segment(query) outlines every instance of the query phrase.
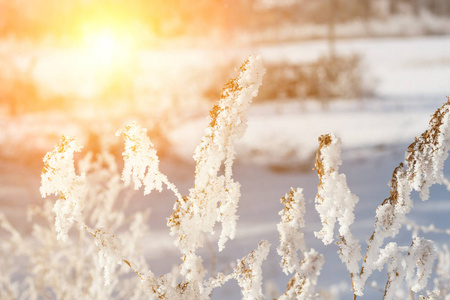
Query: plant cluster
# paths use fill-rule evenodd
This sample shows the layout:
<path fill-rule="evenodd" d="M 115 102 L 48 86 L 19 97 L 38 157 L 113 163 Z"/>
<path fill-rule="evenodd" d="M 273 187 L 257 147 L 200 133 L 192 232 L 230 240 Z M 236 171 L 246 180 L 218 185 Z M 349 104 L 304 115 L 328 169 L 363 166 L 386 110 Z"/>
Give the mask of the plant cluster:
<path fill-rule="evenodd" d="M 210 112 L 210 121 L 203 138 L 195 151 L 195 183 L 186 196 L 180 194 L 175 186 L 159 169 L 159 159 L 145 129 L 134 123 L 119 131 L 117 135 L 123 136 L 125 143 L 123 170 L 121 176 L 112 156 L 106 152 L 96 156 L 89 154 L 79 163 L 77 174 L 74 162 L 74 153 L 82 150 L 74 138 L 62 137 L 59 144 L 45 156 L 40 190 L 43 197 L 55 195 L 58 199 L 47 198 L 44 206 L 29 208 L 30 217 L 40 221 L 33 224 L 32 240 L 25 238 L 13 228 L 4 216 L 0 214 L 0 226 L 10 234 L 10 239 L 0 244 L 2 271 L 0 275 L 0 299 L 7 299 L 140 299 L 147 298 L 170 299 L 210 299 L 213 290 L 230 280 L 237 280 L 244 299 L 262 299 L 262 265 L 270 250 L 270 242 L 263 240 L 247 255 L 237 260 L 231 272 L 208 275 L 198 250 L 205 246 L 205 237 L 212 236 L 220 224 L 221 232 L 218 241 L 219 252 L 236 236 L 238 202 L 240 197 L 240 184 L 233 179 L 234 145 L 236 140 L 242 137 L 246 128 L 246 110 L 257 93 L 265 71 L 260 58 L 250 57 L 241 67 L 237 78 L 229 80 L 222 92 L 220 101 Z M 450 145 L 449 123 L 450 99 L 432 117 L 429 127 L 407 150 L 405 160 L 393 172 L 390 195 L 377 209 L 374 230 L 363 257 L 361 243 L 350 231 L 355 218 L 353 211 L 359 200 L 350 190 L 344 174 L 339 173 L 341 145 L 340 139 L 333 135 L 324 135 L 319 138 L 316 167 L 320 182 L 315 202 L 322 224 L 322 229 L 314 234 L 327 245 L 336 240 L 340 258 L 349 271 L 354 297 L 362 296 L 367 282 L 373 271 L 386 268 L 388 276 L 383 299 L 395 299 L 396 290 L 406 281 L 412 293 L 421 293 L 421 299 L 446 299 L 450 298 L 449 253 L 447 246 L 438 252 L 431 241 L 418 236 L 419 232 L 427 230 L 407 221 L 406 217 L 413 205 L 410 195 L 414 190 L 419 191 L 423 200 L 428 199 L 430 185 L 446 182 L 442 170 Z M 304 240 L 305 214 L 305 200 L 301 188 L 294 188 L 281 199 L 284 208 L 280 212 L 281 220 L 277 227 L 281 241 L 276 250 L 281 258 L 280 266 L 285 274 L 292 276 L 284 293 L 277 299 L 310 299 L 321 298 L 315 289 L 325 258 L 314 249 L 308 248 Z M 137 246 L 148 230 L 147 223 L 149 211 L 140 211 L 128 216 L 124 212 L 129 203 L 126 185 L 139 189 L 143 187 L 145 195 L 166 188 L 174 193 L 175 199 L 173 214 L 166 220 L 181 255 L 182 264 L 166 274 L 156 277 Z M 415 230 L 410 245 L 405 246 L 392 242 L 384 244 L 386 238 L 396 236 L 404 223 Z M 439 260 L 436 270 L 435 288 L 424 291 L 433 270 L 436 256 Z M 128 276 L 131 270 L 137 276 Z"/>

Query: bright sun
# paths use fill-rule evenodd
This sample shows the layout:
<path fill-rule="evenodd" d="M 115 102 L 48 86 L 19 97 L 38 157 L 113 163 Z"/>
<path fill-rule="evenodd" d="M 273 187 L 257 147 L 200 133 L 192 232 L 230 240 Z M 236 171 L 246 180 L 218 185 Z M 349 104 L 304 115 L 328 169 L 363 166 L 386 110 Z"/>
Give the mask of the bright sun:
<path fill-rule="evenodd" d="M 92 44 L 94 53 L 95 52 L 104 53 L 107 53 L 113 51 L 118 48 L 119 44 L 117 38 L 111 33 L 113 32 L 106 31 L 101 33 L 96 37 L 90 37 L 93 38 Z"/>
<path fill-rule="evenodd" d="M 85 34 L 84 39 L 83 46 L 85 54 L 90 59 L 90 63 L 94 66 L 104 70 L 102 71 L 125 67 L 129 62 L 133 54 L 134 48 L 134 44 L 130 38 L 124 35 L 119 34 L 111 29 L 103 29 Z"/>
<path fill-rule="evenodd" d="M 125 27 L 113 26 L 96 26 L 92 25 L 82 32 L 79 47 L 76 48 L 76 55 L 77 59 L 67 63 L 73 64 L 72 74 L 78 74 L 76 76 L 80 82 L 78 90 L 86 97 L 95 97 L 99 94 L 107 93 L 113 88 L 117 88 L 118 83 L 129 82 L 135 75 L 136 68 L 139 55 L 139 50 L 136 32 Z"/>

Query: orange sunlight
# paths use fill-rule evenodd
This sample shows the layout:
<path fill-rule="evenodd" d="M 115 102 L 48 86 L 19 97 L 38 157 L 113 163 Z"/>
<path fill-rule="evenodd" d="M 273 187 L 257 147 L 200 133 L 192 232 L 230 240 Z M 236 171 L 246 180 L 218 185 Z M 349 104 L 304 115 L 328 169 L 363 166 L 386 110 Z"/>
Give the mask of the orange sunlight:
<path fill-rule="evenodd" d="M 136 49 L 134 40 L 132 36 L 125 35 L 118 30 L 114 30 L 114 28 L 103 28 L 86 33 L 83 37 L 82 44 L 83 57 L 87 60 L 90 67 L 94 73 L 100 72 L 111 71 L 124 68 L 130 63 L 134 55 Z"/>

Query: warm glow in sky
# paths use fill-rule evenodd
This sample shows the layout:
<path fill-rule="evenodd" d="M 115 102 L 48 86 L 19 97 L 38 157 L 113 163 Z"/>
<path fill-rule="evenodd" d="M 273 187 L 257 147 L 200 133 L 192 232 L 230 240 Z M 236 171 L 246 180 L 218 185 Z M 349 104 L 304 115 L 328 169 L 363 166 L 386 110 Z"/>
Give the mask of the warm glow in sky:
<path fill-rule="evenodd" d="M 65 95 L 70 94 L 82 96 L 84 98 L 93 98 L 97 99 L 101 93 L 107 92 L 110 86 L 123 82 L 132 80 L 136 74 L 135 69 L 140 50 L 136 42 L 138 36 L 133 36 L 133 31 L 124 31 L 117 27 L 106 26 L 102 28 L 99 27 L 85 32 L 82 37 L 76 45 L 70 47 L 55 49 L 48 49 L 41 54 L 37 61 L 37 66 L 34 73 L 38 81 L 52 90 L 58 93 Z"/>
<path fill-rule="evenodd" d="M 129 62 L 135 49 L 131 38 L 120 34 L 111 29 L 103 29 L 95 32 L 90 32 L 85 35 L 83 41 L 83 54 L 90 62 L 93 68 L 100 68 L 104 70 L 113 69 L 120 67 L 125 63 Z"/>

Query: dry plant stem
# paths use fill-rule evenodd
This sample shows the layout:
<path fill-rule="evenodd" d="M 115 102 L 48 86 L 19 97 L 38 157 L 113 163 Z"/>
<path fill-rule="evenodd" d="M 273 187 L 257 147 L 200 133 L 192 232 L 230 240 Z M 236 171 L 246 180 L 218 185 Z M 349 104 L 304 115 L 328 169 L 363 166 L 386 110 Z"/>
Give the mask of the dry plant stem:
<path fill-rule="evenodd" d="M 354 279 L 353 281 L 354 274 L 352 273 L 350 273 L 351 281 L 352 288 L 353 294 L 353 300 L 356 300 L 357 297 L 355 293 L 353 292 L 355 291 L 354 284 Z"/>
<path fill-rule="evenodd" d="M 405 160 L 407 164 L 407 170 L 405 170 L 402 162 L 394 171 L 391 183 L 390 197 L 384 200 L 380 207 L 386 204 L 394 206 L 399 205 L 398 198 L 399 194 L 397 173 L 401 175 L 402 169 L 406 173 L 408 181 L 408 198 L 410 192 L 414 189 L 420 192 L 421 198 L 424 200 L 428 199 L 429 189 L 432 184 L 437 183 L 441 183 L 443 177 L 442 172 L 443 162 L 447 156 L 447 150 L 445 132 L 448 120 L 447 116 L 449 112 L 450 97 L 448 101 L 434 113 L 429 123 L 429 128 L 408 147 Z M 369 240 L 366 252 L 360 272 L 359 279 L 364 274 L 369 252 L 378 231 L 374 230 Z M 392 223 L 387 224 L 383 224 L 383 230 L 388 230 Z M 397 218 L 395 209 L 393 212 L 392 219 Z M 403 213 L 406 215 L 409 210 Z M 400 203 L 401 206 L 406 203 Z M 425 167 L 420 165 L 425 164 Z M 356 299 L 356 294 L 353 298 Z"/>
<path fill-rule="evenodd" d="M 126 218 L 121 215 L 108 230 L 98 223 L 86 221 L 82 216 L 84 193 L 85 174 L 77 175 L 73 166 L 73 154 L 82 148 L 70 138 L 63 138 L 59 146 L 46 156 L 42 177 L 41 195 L 55 194 L 60 196 L 52 211 L 60 214 L 55 224 L 60 238 L 67 239 L 69 229 L 75 224 L 80 231 L 76 256 L 81 256 L 82 238 L 89 233 L 94 237 L 100 256 L 100 266 L 104 264 L 105 281 L 110 283 L 109 276 L 119 263 L 125 263 L 141 280 L 151 294 L 161 299 L 207 299 L 213 290 L 232 278 L 237 280 L 245 299 L 262 299 L 262 263 L 268 256 L 270 244 L 263 240 L 255 251 L 238 260 L 232 274 L 216 273 L 217 258 L 207 235 L 213 232 L 216 223 L 221 221 L 223 230 L 219 242 L 219 249 L 223 248 L 227 240 L 235 238 L 236 210 L 240 193 L 240 185 L 231 178 L 234 153 L 233 143 L 244 134 L 246 121 L 245 110 L 257 92 L 264 71 L 260 62 L 250 59 L 241 68 L 239 77 L 229 81 L 222 95 L 221 102 L 212 109 L 209 126 L 201 143 L 196 152 L 195 184 L 188 197 L 181 197 L 176 188 L 158 168 L 158 158 L 143 128 L 132 125 L 121 131 L 128 142 L 127 147 L 131 155 L 123 155 L 130 164 L 122 179 L 129 182 L 133 179 L 136 187 L 145 186 L 144 194 L 161 189 L 163 184 L 177 196 L 173 214 L 168 220 L 171 232 L 179 237 L 178 245 L 184 256 L 180 270 L 156 278 L 152 272 L 141 272 L 133 261 L 127 258 L 128 254 L 119 239 L 120 233 L 112 234 Z M 316 159 L 316 168 L 319 178 L 316 208 L 320 215 L 323 229 L 315 235 L 327 245 L 335 239 L 335 223 L 340 225 L 337 241 L 342 262 L 347 265 L 351 281 L 354 300 L 362 294 L 365 283 L 374 270 L 383 267 L 389 258 L 388 277 L 383 298 L 394 299 L 399 282 L 405 278 L 410 284 L 410 299 L 426 285 L 435 255 L 431 242 L 415 236 L 406 260 L 401 254 L 407 247 L 397 247 L 397 243 L 390 243 L 383 249 L 384 240 L 389 236 L 394 237 L 405 222 L 405 216 L 413 205 L 409 196 L 413 188 L 428 198 L 428 189 L 432 184 L 441 182 L 443 177 L 440 167 L 445 160 L 450 141 L 449 101 L 435 113 L 426 132 L 409 146 L 406 157 L 407 169 L 401 164 L 394 170 L 391 183 L 390 196 L 379 205 L 374 230 L 367 243 L 367 250 L 362 260 L 360 243 L 349 231 L 354 219 L 354 206 L 359 200 L 349 190 L 344 174 L 337 172 L 342 163 L 340 156 L 340 140 L 333 135 L 324 135 L 319 138 L 320 144 Z M 280 234 L 280 246 L 277 250 L 282 258 L 283 272 L 294 274 L 281 299 L 309 299 L 315 295 L 314 289 L 323 263 L 323 257 L 313 249 L 306 251 L 301 230 L 304 226 L 304 199 L 300 189 L 293 190 L 281 199 L 285 207 L 281 213 L 282 221 L 278 227 Z M 206 280 L 202 257 L 194 252 L 205 244 L 211 254 L 211 277 Z M 86 258 L 79 260 L 71 278 L 74 286 L 89 263 Z M 96 284 L 96 276 L 91 274 L 86 278 L 90 286 Z M 446 293 L 446 286 L 439 281 L 442 296 Z M 6 293 L 13 296 L 14 288 L 6 286 Z M 44 299 L 52 294 L 42 286 Z M 61 291 L 61 299 L 71 294 L 66 291 Z M 176 286 L 177 278 L 180 274 L 184 279 Z M 136 226 L 143 225 L 139 218 Z M 300 249 L 302 255 L 300 259 L 297 254 Z M 406 264 L 408 271 L 402 270 Z M 224 175 L 220 174 L 224 166 Z M 111 208 L 108 201 L 108 213 Z"/>
<path fill-rule="evenodd" d="M 414 294 L 412 290 L 410 288 L 409 292 L 410 298 L 412 300 L 414 300 Z"/>
<path fill-rule="evenodd" d="M 386 204 L 389 204 L 396 205 L 398 201 L 397 181 L 396 174 L 404 168 L 403 163 L 399 163 L 401 164 L 397 167 L 395 169 L 392 176 L 390 193 L 390 197 L 385 199 L 379 207 L 381 207 Z M 363 261 L 359 276 L 361 279 L 361 277 L 364 273 L 365 269 L 365 265 L 367 262 L 368 254 L 377 233 L 377 232 L 375 229 L 368 241 L 368 245 L 366 251 Z M 377 218 L 376 223 L 379 222 Z M 354 299 L 356 299 L 356 295 L 355 294 Z M 393 224 L 388 224 L 389 226 Z"/>
<path fill-rule="evenodd" d="M 121 261 L 128 265 L 131 270 L 138 275 L 138 277 L 142 280 L 146 279 L 145 278 L 135 265 L 135 264 L 130 261 L 129 259 L 121 258 Z M 95 231 L 94 231 L 86 225 L 84 225 L 84 229 L 89 233 L 95 238 L 97 238 Z"/>
<path fill-rule="evenodd" d="M 336 243 L 339 247 L 339 255 L 342 262 L 345 263 L 350 274 L 353 294 L 356 294 L 358 289 L 355 285 L 354 278 L 354 274 L 359 271 L 359 266 L 358 262 L 361 258 L 361 254 L 359 242 L 350 231 L 350 227 L 353 223 L 354 219 L 354 209 L 359 199 L 356 195 L 352 194 L 347 184 L 345 175 L 339 173 L 339 166 L 343 163 L 340 159 L 341 144 L 340 139 L 333 135 L 327 134 L 319 137 L 319 148 L 316 155 L 316 161 L 315 166 L 319 179 L 318 190 L 315 201 L 317 210 L 320 216 L 322 224 L 322 230 L 319 232 L 315 232 L 316 237 L 320 238 L 326 246 L 334 240 L 335 223 L 339 223 L 339 238 Z"/>
<path fill-rule="evenodd" d="M 364 272 L 364 264 L 366 263 L 367 259 L 367 255 L 369 248 L 369 247 L 368 245 L 366 252 L 366 253 L 363 260 L 363 264 L 361 268 L 359 276 L 361 277 L 361 276 Z M 371 241 L 373 241 L 375 235 L 375 231 L 374 231 L 369 239 L 368 243 L 370 244 Z M 354 299 L 356 299 L 356 295 L 354 295 Z"/>
<path fill-rule="evenodd" d="M 127 260 L 126 259 L 122 259 L 122 261 L 128 265 L 139 277 L 142 280 L 144 280 L 144 278 L 141 273 L 136 269 L 138 268 L 133 267 L 133 265 Z"/>

